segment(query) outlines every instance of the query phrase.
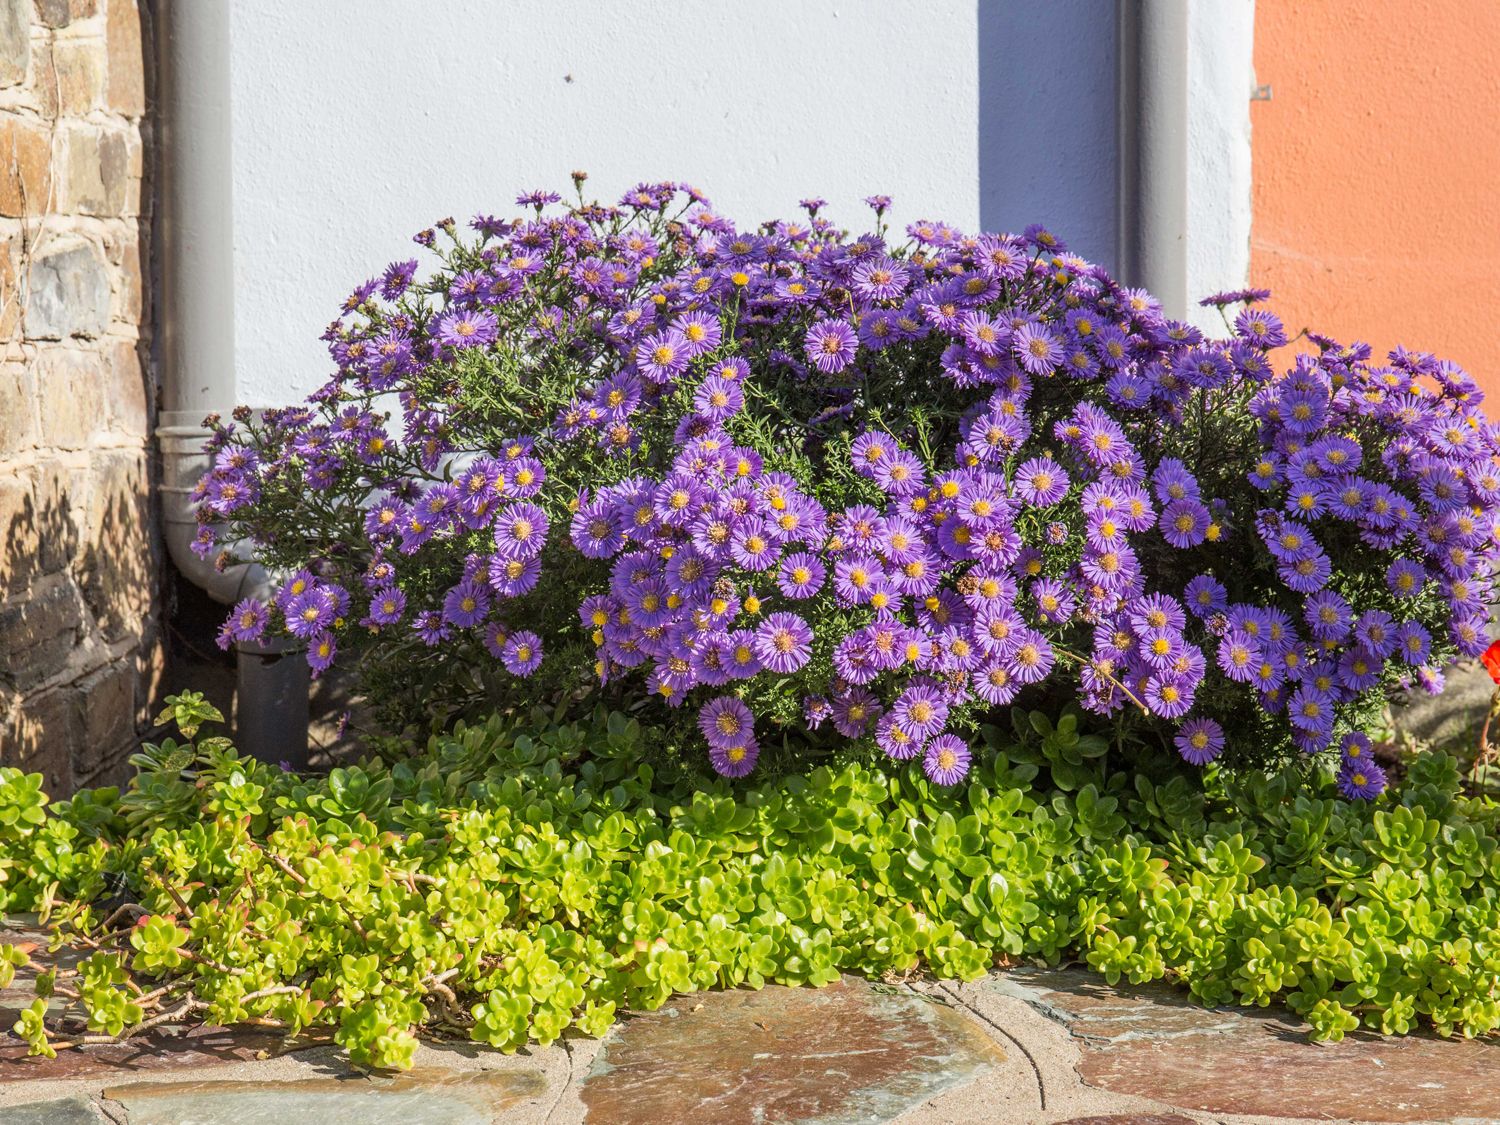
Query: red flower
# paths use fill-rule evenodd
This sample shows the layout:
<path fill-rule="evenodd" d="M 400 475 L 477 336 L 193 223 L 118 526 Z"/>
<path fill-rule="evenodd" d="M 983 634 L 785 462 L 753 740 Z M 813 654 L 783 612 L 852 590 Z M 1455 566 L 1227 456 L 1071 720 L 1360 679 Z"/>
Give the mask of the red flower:
<path fill-rule="evenodd" d="M 1500 685 L 1500 640 L 1497 640 L 1488 647 L 1481 657 L 1481 661 L 1493 680 Z"/>

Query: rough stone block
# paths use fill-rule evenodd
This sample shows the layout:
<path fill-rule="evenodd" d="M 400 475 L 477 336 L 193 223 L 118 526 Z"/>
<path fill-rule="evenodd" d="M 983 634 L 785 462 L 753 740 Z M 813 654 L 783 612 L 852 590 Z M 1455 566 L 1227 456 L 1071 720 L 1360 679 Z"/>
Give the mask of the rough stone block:
<path fill-rule="evenodd" d="M 68 0 L 34 0 L 37 16 L 45 26 L 56 29 L 67 26 L 71 22 L 72 14 Z"/>
<path fill-rule="evenodd" d="M 114 242 L 110 248 L 110 259 L 115 268 L 116 295 L 114 305 L 114 316 L 135 326 L 149 321 L 149 293 L 145 281 L 146 260 L 139 234 L 132 233 Z"/>
<path fill-rule="evenodd" d="M 10 601 L 0 608 L 0 680 L 6 680 L 23 692 L 62 671 L 79 641 L 83 622 L 79 599 L 72 581 L 65 577 L 59 577 L 33 589 L 29 597 Z"/>
<path fill-rule="evenodd" d="M 144 452 L 108 454 L 95 462 L 91 497 L 85 519 L 78 573 L 82 593 L 104 639 L 109 643 L 139 634 L 151 611 L 156 559 L 150 534 L 148 481 Z"/>
<path fill-rule="evenodd" d="M 59 573 L 70 566 L 79 548 L 78 504 L 75 499 L 80 490 L 76 472 L 60 462 L 48 460 L 35 469 L 35 486 L 38 573 L 44 575 Z"/>
<path fill-rule="evenodd" d="M 61 39 L 54 44 L 52 57 L 60 111 L 64 116 L 83 117 L 103 103 L 105 79 L 105 62 L 103 49 L 97 41 Z M 65 20 L 67 16 L 66 4 L 59 0 L 49 0 L 53 7 L 61 9 Z"/>
<path fill-rule="evenodd" d="M 107 392 L 110 408 L 110 425 L 115 432 L 144 438 L 148 434 L 150 396 L 148 392 L 149 380 L 135 341 L 112 338 L 108 343 L 109 374 Z"/>
<path fill-rule="evenodd" d="M 145 65 L 141 17 L 137 0 L 108 0 L 106 27 L 106 41 L 108 60 L 107 105 L 112 111 L 128 117 L 141 117 L 145 110 Z"/>
<path fill-rule="evenodd" d="M 129 753 L 136 735 L 137 717 L 133 660 L 126 658 L 96 671 L 78 682 L 75 699 L 82 738 L 75 744 L 74 771 L 76 775 L 94 772 Z"/>
<path fill-rule="evenodd" d="M 33 447 L 36 443 L 38 434 L 36 400 L 36 383 L 33 375 L 22 363 L 0 364 L 0 460 Z M 0 469 L 0 476 L 10 475 Z"/>
<path fill-rule="evenodd" d="M 72 689 L 57 688 L 24 698 L 6 726 L 0 728 L 5 734 L 0 740 L 0 764 L 18 767 L 28 772 L 41 772 L 45 778 L 44 790 L 55 798 L 73 791 L 72 751 L 82 735 Z"/>
<path fill-rule="evenodd" d="M 106 388 L 111 381 L 106 357 L 95 352 L 59 345 L 40 349 L 34 367 L 39 399 L 42 440 L 44 445 L 58 449 L 73 450 L 88 448 L 92 434 L 106 427 L 105 400 Z"/>
<path fill-rule="evenodd" d="M 0 117 L 0 215 L 11 217 L 42 215 L 48 208 L 53 176 L 51 168 L 51 147 L 47 130 L 39 123 L 11 114 Z M 8 1 L 0 0 L 0 12 Z"/>
<path fill-rule="evenodd" d="M 16 334 L 20 324 L 21 310 L 18 294 L 18 286 L 21 240 L 19 236 L 0 239 L 0 340 L 11 340 Z M 0 173 L 0 187 L 3 187 L 3 173 Z"/>
<path fill-rule="evenodd" d="M 103 334 L 109 322 L 111 303 L 111 288 L 106 264 L 92 245 L 82 244 L 48 253 L 34 261 L 30 268 L 25 327 L 27 338 L 56 340 L 76 336 L 96 338 Z"/>
<path fill-rule="evenodd" d="M 28 0 L 0 0 L 0 87 L 15 85 L 25 80 L 29 70 L 30 56 L 31 4 Z"/>
<path fill-rule="evenodd" d="M 39 574 L 40 538 L 31 472 L 0 473 L 0 536 L 6 547 L 0 554 L 0 594 L 23 592 Z"/>
<path fill-rule="evenodd" d="M 97 216 L 116 216 L 125 213 L 129 183 L 129 155 L 127 139 L 122 132 L 89 126 L 74 126 L 65 129 L 65 157 L 63 182 L 66 186 L 62 207 L 65 212 Z"/>

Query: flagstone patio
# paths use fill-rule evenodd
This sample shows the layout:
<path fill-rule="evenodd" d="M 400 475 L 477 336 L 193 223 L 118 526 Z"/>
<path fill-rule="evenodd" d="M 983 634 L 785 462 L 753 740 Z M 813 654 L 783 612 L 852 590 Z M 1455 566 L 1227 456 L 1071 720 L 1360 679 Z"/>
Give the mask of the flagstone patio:
<path fill-rule="evenodd" d="M 1399 1039 L 1359 1036 L 1336 1045 L 1310 1045 L 1295 1021 L 1279 1010 L 1197 1009 L 1167 986 L 1110 987 L 1090 971 L 1017 969 L 966 985 L 946 982 L 873 983 L 851 977 L 825 990 L 773 988 L 685 996 L 656 1012 L 624 1018 L 602 1042 L 578 1038 L 509 1056 L 460 1042 L 422 1045 L 411 1073 L 361 1074 L 329 1043 L 286 1046 L 265 1029 L 158 1031 L 126 1044 L 65 1050 L 54 1060 L 24 1058 L 11 1044 L 0 1050 L 0 1124 L 75 1125 L 103 1122 L 159 1125 L 283 1125 L 287 1120 L 394 1125 L 584 1122 L 593 1125 L 664 1125 L 684 1121 L 755 1125 L 774 1122 L 1065 1123 L 1072 1125 L 1185 1125 L 1208 1122 L 1500 1122 L 1500 1045 L 1416 1036 Z M 27 991 L 24 986 L 0 993 L 0 1019 L 8 1025 Z"/>

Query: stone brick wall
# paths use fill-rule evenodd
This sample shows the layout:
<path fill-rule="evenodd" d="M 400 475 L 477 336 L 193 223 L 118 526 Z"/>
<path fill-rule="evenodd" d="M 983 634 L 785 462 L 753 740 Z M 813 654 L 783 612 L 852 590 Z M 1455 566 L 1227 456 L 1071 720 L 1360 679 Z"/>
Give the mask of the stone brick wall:
<path fill-rule="evenodd" d="M 149 444 L 156 399 L 150 340 L 148 157 L 152 146 L 147 101 L 150 0 L 0 0 L 0 592 L 0 763 L 43 772 L 53 793 L 118 779 L 162 674 L 158 548 L 154 529 Z"/>

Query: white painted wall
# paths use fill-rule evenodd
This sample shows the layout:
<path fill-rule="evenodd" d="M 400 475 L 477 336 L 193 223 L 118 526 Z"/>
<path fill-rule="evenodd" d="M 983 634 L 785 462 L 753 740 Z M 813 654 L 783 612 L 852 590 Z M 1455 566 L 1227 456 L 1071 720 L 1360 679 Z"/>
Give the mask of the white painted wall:
<path fill-rule="evenodd" d="M 1187 282 L 1193 305 L 1191 319 L 1204 330 L 1222 330 L 1223 322 L 1215 310 L 1197 308 L 1196 301 L 1209 293 L 1245 286 L 1249 272 L 1252 197 L 1249 101 L 1255 83 L 1252 62 L 1254 0 L 1192 0 L 1189 50 L 1190 86 Z"/>
<path fill-rule="evenodd" d="M 966 229 L 1048 223 L 1083 254 L 1109 264 L 1114 255 L 1114 0 L 758 0 L 752 3 L 649 0 L 362 0 L 357 14 L 336 0 L 232 0 L 230 93 L 236 400 L 259 406 L 289 402 L 321 383 L 331 370 L 319 335 L 350 288 L 392 260 L 415 255 L 409 236 L 443 215 L 509 214 L 515 193 L 538 186 L 566 190 L 571 169 L 586 169 L 599 198 L 611 200 L 639 179 L 687 179 L 707 192 L 722 212 L 747 224 L 793 212 L 803 195 L 824 195 L 834 218 L 858 229 L 868 220 L 860 198 L 877 192 L 893 195 L 895 222 L 935 216 Z M 1194 242 L 1191 282 L 1199 289 L 1241 283 L 1244 268 L 1207 244 L 1248 247 L 1248 177 L 1243 215 L 1220 212 L 1223 191 L 1237 192 L 1239 164 L 1248 169 L 1248 126 L 1231 125 L 1194 134 L 1195 185 L 1189 205 L 1212 235 Z M 1233 106 L 1222 97 L 1235 84 L 1218 52 L 1240 50 L 1248 72 L 1249 40 L 1226 46 L 1213 18 L 1195 8 L 1194 92 L 1212 90 L 1215 108 L 1249 120 L 1244 91 Z M 1249 6 L 1251 0 L 1194 0 L 1205 7 Z M 1220 150 L 1244 141 L 1243 161 Z"/>

